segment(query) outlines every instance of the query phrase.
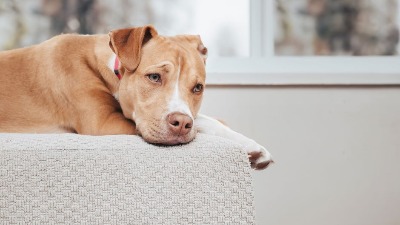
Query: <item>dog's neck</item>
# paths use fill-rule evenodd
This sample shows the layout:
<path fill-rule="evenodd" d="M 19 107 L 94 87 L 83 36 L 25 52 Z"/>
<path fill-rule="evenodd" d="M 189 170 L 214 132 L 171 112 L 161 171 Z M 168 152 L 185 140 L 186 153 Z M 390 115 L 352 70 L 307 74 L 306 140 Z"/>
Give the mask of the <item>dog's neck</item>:
<path fill-rule="evenodd" d="M 110 57 L 107 65 L 110 70 L 112 70 L 118 79 L 121 80 L 122 76 L 121 69 L 121 64 L 118 58 L 115 53 L 112 53 L 111 57 Z"/>
<path fill-rule="evenodd" d="M 99 75 L 101 76 L 101 80 L 105 85 L 112 95 L 118 100 L 118 94 L 119 90 L 120 80 L 114 72 L 114 68 L 116 56 L 114 52 L 110 49 L 109 44 L 109 39 L 108 35 L 103 35 L 97 42 L 94 49 L 96 56 L 97 62 L 92 62 L 94 63 L 93 68 L 98 68 Z M 121 75 L 124 73 L 124 69 L 120 65 L 118 70 Z"/>
<path fill-rule="evenodd" d="M 111 89 L 110 90 L 115 98 L 118 100 L 119 100 L 119 93 L 118 89 L 119 83 L 122 78 L 122 74 L 120 61 L 119 60 L 115 53 L 112 53 L 107 63 L 107 68 L 114 73 L 114 79 L 112 80 L 116 80 L 115 78 L 119 79 L 118 80 L 117 82 L 118 86 Z M 115 83 L 114 81 L 113 83 Z"/>

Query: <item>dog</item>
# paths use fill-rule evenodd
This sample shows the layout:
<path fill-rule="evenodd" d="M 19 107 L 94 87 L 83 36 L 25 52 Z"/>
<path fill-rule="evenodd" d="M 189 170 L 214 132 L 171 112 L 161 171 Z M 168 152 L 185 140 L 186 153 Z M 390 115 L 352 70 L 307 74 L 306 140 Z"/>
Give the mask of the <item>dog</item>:
<path fill-rule="evenodd" d="M 159 35 L 152 25 L 147 26 L 112 30 L 108 35 L 87 35 L 65 34 L 54 37 L 40 44 L 24 48 L 0 52 L 0 132 L 57 133 L 71 132 L 88 135 L 105 135 L 122 134 L 141 135 L 145 141 L 155 144 L 171 145 L 187 143 L 194 139 L 197 132 L 215 135 L 230 139 L 244 146 L 253 169 L 265 169 L 272 161 L 270 153 L 263 147 L 252 140 L 232 130 L 215 119 L 199 114 L 200 107 L 205 86 L 206 73 L 205 68 L 207 51 L 198 35 L 180 35 L 169 37 Z"/>

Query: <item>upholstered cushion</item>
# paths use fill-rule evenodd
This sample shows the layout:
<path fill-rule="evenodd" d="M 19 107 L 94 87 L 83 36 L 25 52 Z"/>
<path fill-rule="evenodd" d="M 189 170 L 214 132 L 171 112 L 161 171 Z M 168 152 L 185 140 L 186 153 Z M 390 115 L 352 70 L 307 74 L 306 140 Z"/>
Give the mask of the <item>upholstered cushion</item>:
<path fill-rule="evenodd" d="M 247 155 L 239 147 L 226 139 L 200 134 L 193 141 L 186 145 L 166 147 L 147 144 L 138 136 L 87 136 L 71 134 L 0 134 L 0 224 L 120 224 L 255 224 L 252 181 Z"/>

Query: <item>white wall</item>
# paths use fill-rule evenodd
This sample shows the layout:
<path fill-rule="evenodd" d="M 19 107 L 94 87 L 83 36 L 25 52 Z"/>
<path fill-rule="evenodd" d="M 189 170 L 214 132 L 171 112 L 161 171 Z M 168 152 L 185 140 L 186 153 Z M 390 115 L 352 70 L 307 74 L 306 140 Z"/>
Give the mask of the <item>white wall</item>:
<path fill-rule="evenodd" d="M 202 109 L 203 113 L 225 120 L 233 128 L 256 140 L 267 147 L 274 157 L 276 163 L 264 171 L 253 173 L 255 181 L 256 213 L 258 224 L 294 225 L 330 224 L 351 225 L 383 225 L 400 224 L 400 87 L 207 87 Z"/>

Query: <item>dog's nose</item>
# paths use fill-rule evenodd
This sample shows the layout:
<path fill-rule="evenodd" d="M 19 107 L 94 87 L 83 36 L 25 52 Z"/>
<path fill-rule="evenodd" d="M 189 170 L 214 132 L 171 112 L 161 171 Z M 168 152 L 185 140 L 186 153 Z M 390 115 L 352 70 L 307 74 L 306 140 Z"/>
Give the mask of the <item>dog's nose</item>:
<path fill-rule="evenodd" d="M 176 135 L 185 135 L 189 133 L 190 132 L 193 125 L 193 121 L 192 118 L 185 114 L 177 112 L 175 112 L 170 114 L 169 113 L 168 118 L 167 118 L 170 130 Z"/>

